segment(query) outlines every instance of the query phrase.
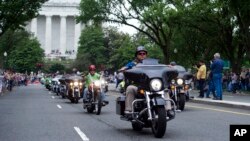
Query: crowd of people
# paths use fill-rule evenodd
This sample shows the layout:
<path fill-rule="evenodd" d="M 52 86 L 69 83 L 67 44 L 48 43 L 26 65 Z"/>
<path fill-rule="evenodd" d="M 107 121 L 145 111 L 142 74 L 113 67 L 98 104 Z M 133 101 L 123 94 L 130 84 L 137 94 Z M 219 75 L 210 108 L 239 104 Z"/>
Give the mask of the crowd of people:
<path fill-rule="evenodd" d="M 12 88 L 15 86 L 27 86 L 28 83 L 34 83 L 36 79 L 37 81 L 39 77 L 39 75 L 32 73 L 30 75 L 24 74 L 26 73 L 21 73 L 15 72 L 11 70 L 4 70 L 6 71 L 1 71 L 0 74 L 0 93 L 3 93 L 5 91 L 12 91 Z"/>
<path fill-rule="evenodd" d="M 222 100 L 222 92 L 225 91 L 231 92 L 235 94 L 241 93 L 241 91 L 250 91 L 250 69 L 248 68 L 242 68 L 241 73 L 238 74 L 234 72 L 227 70 L 223 70 L 223 62 L 221 58 L 220 60 L 220 55 L 221 54 L 218 53 L 214 54 L 214 59 L 210 62 L 210 66 L 207 66 L 203 60 L 199 61 L 198 68 L 196 65 L 195 68 L 197 69 L 197 73 L 194 76 L 194 83 L 196 87 L 199 91 L 199 98 L 204 98 L 202 97 L 210 98 L 210 93 L 214 94 L 213 95 L 213 99 L 218 100 Z"/>

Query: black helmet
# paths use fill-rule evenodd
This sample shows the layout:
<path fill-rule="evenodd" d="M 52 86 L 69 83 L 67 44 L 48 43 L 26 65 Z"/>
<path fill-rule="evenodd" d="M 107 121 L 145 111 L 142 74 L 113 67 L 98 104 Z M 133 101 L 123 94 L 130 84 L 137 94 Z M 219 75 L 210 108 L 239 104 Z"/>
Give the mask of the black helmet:
<path fill-rule="evenodd" d="M 146 52 L 147 55 L 147 51 L 144 46 L 138 46 L 136 49 L 135 56 L 136 56 L 138 52 L 142 51 Z"/>

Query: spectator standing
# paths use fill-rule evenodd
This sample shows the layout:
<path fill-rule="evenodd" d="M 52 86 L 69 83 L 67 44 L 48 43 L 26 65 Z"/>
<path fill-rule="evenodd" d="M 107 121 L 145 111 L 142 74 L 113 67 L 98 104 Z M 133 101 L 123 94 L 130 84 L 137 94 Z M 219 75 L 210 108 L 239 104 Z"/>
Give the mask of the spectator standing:
<path fill-rule="evenodd" d="M 224 65 L 224 61 L 220 59 L 220 55 L 219 53 L 215 53 L 214 55 L 214 59 L 215 60 L 211 61 L 211 71 L 213 75 L 213 77 L 212 78 L 215 86 L 216 94 L 216 98 L 213 99 L 216 100 L 222 100 L 222 73 Z"/>
<path fill-rule="evenodd" d="M 247 69 L 246 72 L 246 86 L 248 91 L 250 91 L 250 69 Z"/>
<path fill-rule="evenodd" d="M 200 66 L 197 73 L 197 79 L 199 84 L 199 88 L 200 92 L 198 93 L 200 93 L 198 97 L 200 98 L 204 98 L 204 90 L 206 78 L 206 66 L 203 60 L 200 60 L 199 63 Z"/>
<path fill-rule="evenodd" d="M 2 92 L 3 82 L 4 76 L 2 72 L 0 72 L 0 95 Z"/>

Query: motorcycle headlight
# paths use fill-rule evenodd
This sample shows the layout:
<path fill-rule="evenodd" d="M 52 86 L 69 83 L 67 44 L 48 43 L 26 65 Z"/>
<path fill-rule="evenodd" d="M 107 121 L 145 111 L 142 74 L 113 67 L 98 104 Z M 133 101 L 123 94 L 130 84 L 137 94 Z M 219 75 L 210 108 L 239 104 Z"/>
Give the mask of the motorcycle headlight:
<path fill-rule="evenodd" d="M 74 86 L 78 86 L 79 83 L 78 82 L 74 82 Z"/>
<path fill-rule="evenodd" d="M 150 81 L 150 85 L 152 89 L 152 90 L 157 91 L 161 90 L 162 86 L 162 84 L 161 80 L 158 79 L 154 79 Z"/>
<path fill-rule="evenodd" d="M 96 86 L 100 86 L 101 85 L 101 81 L 95 81 L 94 84 Z"/>
<path fill-rule="evenodd" d="M 57 82 L 58 85 L 60 85 L 60 82 Z"/>
<path fill-rule="evenodd" d="M 71 81 L 70 86 L 73 86 L 73 83 Z"/>
<path fill-rule="evenodd" d="M 105 80 L 101 80 L 101 84 L 106 84 L 106 81 Z"/>
<path fill-rule="evenodd" d="M 178 85 L 182 85 L 183 83 L 183 79 L 177 79 L 177 83 Z"/>
<path fill-rule="evenodd" d="M 81 83 L 80 81 L 80 85 L 83 85 L 82 81 Z"/>

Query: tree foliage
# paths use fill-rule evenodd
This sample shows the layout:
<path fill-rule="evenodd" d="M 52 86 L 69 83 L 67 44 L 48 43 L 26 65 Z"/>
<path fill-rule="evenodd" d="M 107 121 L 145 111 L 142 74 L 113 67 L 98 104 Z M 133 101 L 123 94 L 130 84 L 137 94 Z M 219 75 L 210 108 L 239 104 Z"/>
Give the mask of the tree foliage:
<path fill-rule="evenodd" d="M 163 61 L 163 55 L 159 47 L 153 44 L 145 35 L 138 33 L 137 35 L 131 36 L 118 31 L 118 29 L 113 27 L 105 28 L 91 26 L 83 30 L 79 44 L 79 48 L 77 57 L 76 66 L 86 69 L 89 64 L 96 64 L 97 66 L 104 65 L 107 69 L 111 69 L 116 70 L 120 68 L 130 61 L 134 59 L 135 51 L 137 46 L 141 45 L 145 45 L 146 48 L 149 52 L 149 57 L 157 58 Z M 98 53 L 101 49 L 103 53 Z M 98 33 L 104 33 L 102 34 L 96 34 Z"/>
<path fill-rule="evenodd" d="M 0 3 L 0 37 L 9 29 L 15 30 L 16 29 L 21 28 L 26 25 L 24 23 L 32 19 L 37 16 L 39 8 L 40 8 L 43 3 L 47 1 L 48 0 L 35 0 L 37 1 L 29 0 L 1 0 Z"/>
<path fill-rule="evenodd" d="M 249 29 L 250 24 L 249 19 L 244 16 L 249 15 L 250 9 L 250 2 L 244 1 L 227 0 L 205 1 L 197 1 L 199 0 L 191 2 L 188 7 L 185 7 L 182 18 L 182 22 L 185 29 L 192 30 L 196 30 L 199 36 L 195 38 L 196 42 L 199 42 L 199 46 L 203 46 L 199 51 L 203 53 L 203 59 L 209 56 L 212 60 L 212 55 L 216 52 L 220 52 L 224 58 L 230 61 L 232 65 L 234 72 L 239 72 L 241 68 L 242 64 L 249 54 L 249 42 L 250 38 L 249 33 Z"/>
<path fill-rule="evenodd" d="M 52 65 L 51 65 L 49 69 L 50 72 L 52 73 L 56 73 L 57 71 L 62 72 L 65 70 L 65 66 L 63 64 L 57 63 Z"/>
<path fill-rule="evenodd" d="M 170 50 L 169 52 L 170 46 L 170 42 L 172 38 L 172 30 L 174 26 L 173 24 L 174 18 L 176 14 L 176 10 L 172 8 L 168 5 L 172 3 L 171 1 L 161 0 L 152 0 L 154 1 L 149 0 L 145 1 L 140 0 L 101 0 L 97 1 L 87 0 L 82 0 L 80 6 L 81 14 L 78 18 L 78 21 L 83 21 L 81 22 L 87 23 L 91 21 L 99 23 L 102 22 L 109 22 L 127 25 L 132 27 L 143 33 L 149 37 L 153 42 L 161 48 L 165 58 L 165 62 L 169 62 Z M 137 25 L 132 23 L 132 20 L 137 22 Z"/>
<path fill-rule="evenodd" d="M 79 45 L 77 57 L 77 62 L 81 62 L 79 63 L 82 64 L 82 67 L 87 68 L 87 67 L 90 63 L 91 64 L 99 65 L 108 63 L 106 53 L 107 55 L 107 50 L 104 46 L 104 33 L 101 27 L 99 26 L 95 26 L 95 25 L 93 26 L 88 26 L 82 31 L 79 43 Z"/>
<path fill-rule="evenodd" d="M 0 48 L 5 48 L 8 54 L 9 55 L 5 58 L 7 61 L 7 65 L 6 67 L 13 69 L 19 72 L 24 72 L 29 71 L 27 72 L 34 71 L 36 68 L 36 64 L 39 63 L 43 63 L 44 51 L 40 48 L 40 44 L 36 38 L 31 38 L 30 34 L 24 31 L 20 30 L 14 32 L 13 31 L 9 31 L 9 33 L 4 34 L 3 39 L 2 37 L 0 41 L 2 46 L 3 44 L 4 46 Z M 7 49 L 10 48 L 9 50 Z"/>

